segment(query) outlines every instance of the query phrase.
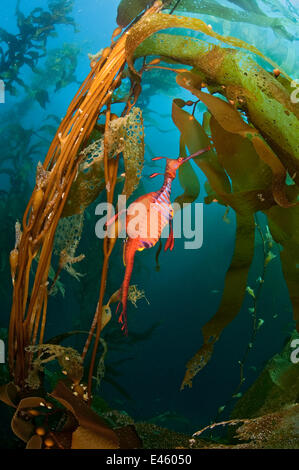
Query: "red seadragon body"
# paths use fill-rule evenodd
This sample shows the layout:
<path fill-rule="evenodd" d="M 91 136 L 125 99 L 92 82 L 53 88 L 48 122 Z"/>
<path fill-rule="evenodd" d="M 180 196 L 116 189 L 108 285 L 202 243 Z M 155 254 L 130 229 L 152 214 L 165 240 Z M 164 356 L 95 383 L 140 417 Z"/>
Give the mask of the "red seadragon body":
<path fill-rule="evenodd" d="M 126 268 L 125 274 L 121 289 L 121 297 L 122 311 L 119 317 L 119 322 L 123 323 L 122 329 L 127 333 L 127 320 L 126 316 L 127 302 L 130 281 L 133 269 L 135 253 L 152 247 L 157 243 L 161 236 L 163 230 L 168 223 L 171 223 L 173 216 L 173 209 L 170 200 L 172 181 L 175 179 L 177 170 L 184 162 L 209 150 L 209 148 L 206 148 L 186 158 L 179 157 L 178 159 L 172 159 L 166 158 L 166 166 L 163 185 L 158 191 L 148 193 L 135 200 L 127 209 L 126 224 L 126 229 L 128 236 L 124 248 L 124 261 Z M 131 223 L 136 216 L 134 209 L 135 203 L 143 204 L 144 209 L 143 216 L 138 222 L 138 231 L 142 234 L 131 238 L 128 229 Z M 170 233 L 165 246 L 165 252 L 168 248 L 172 250 L 174 246 L 172 224 L 170 228 Z M 166 157 L 157 157 L 152 160 L 158 160 Z M 159 173 L 154 173 L 151 177 L 156 177 Z"/>

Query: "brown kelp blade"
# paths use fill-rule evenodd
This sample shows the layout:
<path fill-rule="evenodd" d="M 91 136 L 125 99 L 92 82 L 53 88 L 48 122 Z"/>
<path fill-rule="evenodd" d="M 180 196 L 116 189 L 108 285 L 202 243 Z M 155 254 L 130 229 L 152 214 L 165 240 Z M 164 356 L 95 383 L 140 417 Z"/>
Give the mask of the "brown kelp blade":
<path fill-rule="evenodd" d="M 0 386 L 0 400 L 7 405 L 15 408 L 17 407 L 18 399 L 18 390 L 14 383 L 10 382 L 9 383 L 4 385 Z"/>
<path fill-rule="evenodd" d="M 84 448 L 119 449 L 119 439 L 113 430 L 109 428 L 105 421 L 98 416 L 83 400 L 73 395 L 72 391 L 62 382 L 59 382 L 56 387 L 51 396 L 61 403 L 65 407 L 74 415 L 80 425 L 73 434 L 72 447 L 77 449 Z"/>
<path fill-rule="evenodd" d="M 40 407 L 42 402 L 42 406 L 45 406 L 46 404 L 45 400 L 38 397 L 29 397 L 21 400 L 18 405 L 17 409 L 12 419 L 11 426 L 12 430 L 17 437 L 27 443 L 31 438 L 34 434 L 35 427 L 32 421 L 24 418 L 24 416 L 28 410 L 32 410 L 32 409 Z"/>
<path fill-rule="evenodd" d="M 72 392 L 63 382 L 59 382 L 56 387 L 51 396 L 57 400 L 71 412 L 77 420 L 79 425 L 72 435 L 72 440 L 71 449 L 101 449 L 138 448 L 142 447 L 142 443 L 134 427 L 135 426 L 126 426 L 113 430 L 108 426 L 105 420 L 100 417 L 78 397 L 74 396 Z"/>

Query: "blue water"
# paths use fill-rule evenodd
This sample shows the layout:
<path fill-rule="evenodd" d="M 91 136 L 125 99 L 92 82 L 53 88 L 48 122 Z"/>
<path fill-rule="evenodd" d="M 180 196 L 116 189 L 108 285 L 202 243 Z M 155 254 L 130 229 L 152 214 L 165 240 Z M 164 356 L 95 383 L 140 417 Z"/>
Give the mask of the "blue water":
<path fill-rule="evenodd" d="M 246 296 L 240 313 L 226 329 L 216 344 L 211 361 L 194 380 L 193 388 L 180 391 L 180 385 L 184 375 L 186 362 L 192 357 L 202 344 L 201 328 L 216 312 L 221 299 L 225 276 L 233 254 L 235 231 L 235 219 L 232 209 L 228 215 L 230 223 L 225 223 L 222 219 L 226 209 L 216 204 L 204 206 L 203 247 L 198 250 L 184 250 L 184 240 L 176 240 L 174 252 L 160 253 L 160 272 L 155 271 L 155 249 L 137 254 L 132 282 L 145 290 L 150 306 L 144 299 L 138 302 L 138 310 L 129 304 L 129 331 L 142 332 L 154 324 L 158 325 L 149 339 L 128 346 L 126 338 L 119 336 L 123 346 L 121 351 L 108 350 L 107 363 L 126 358 L 130 358 L 116 367 L 118 375 L 113 378 L 130 394 L 131 399 L 126 398 L 110 384 L 104 381 L 99 393 L 112 407 L 125 411 L 137 420 L 150 419 L 167 411 L 179 415 L 166 419 L 166 425 L 177 430 L 191 432 L 210 422 L 217 413 L 217 409 L 229 399 L 239 380 L 239 361 L 245 350 L 251 334 L 250 297 Z M 246 365 L 246 381 L 243 391 L 256 379 L 268 359 L 280 350 L 294 326 L 291 306 L 278 258 L 275 258 L 267 271 L 258 313 L 264 320 L 264 324 L 259 331 L 255 345 Z M 89 71 L 88 53 L 94 53 L 108 45 L 114 29 L 118 0 L 75 0 L 71 15 L 80 28 L 76 34 L 71 26 L 62 25 L 57 27 L 58 36 L 47 41 L 47 52 L 68 42 L 80 48 L 76 73 L 77 81 L 82 82 Z M 48 337 L 77 328 L 84 330 L 89 328 L 97 302 L 100 278 L 101 262 L 99 257 L 98 265 L 85 260 L 80 267 L 80 272 L 87 272 L 93 280 L 87 291 L 80 291 L 80 284 L 65 273 L 62 279 L 66 288 L 65 299 L 58 296 L 50 301 L 47 328 Z M 258 28 L 253 25 L 238 25 L 209 17 L 209 22 L 217 32 L 238 37 L 254 44 L 279 64 L 283 63 L 287 73 L 296 78 L 298 67 L 295 59 L 298 55 L 298 41 L 292 42 L 277 36 L 269 29 Z M 21 86 L 16 97 L 6 94 L 6 103 L 0 106 L 0 120 L 6 119 L 7 113 L 24 127 L 38 132 L 47 115 L 54 114 L 60 119 L 64 116 L 68 106 L 78 87 L 78 83 L 72 83 L 55 93 L 53 87 L 48 90 L 49 100 L 44 110 L 37 102 L 31 104 L 20 117 L 14 113 L 24 96 Z M 179 133 L 170 119 L 154 116 L 163 132 L 151 124 L 148 112 L 145 116 L 146 143 L 155 155 L 177 157 L 179 148 Z M 113 254 L 108 282 L 107 299 L 121 284 L 124 271 L 122 264 L 121 244 L 119 242 Z M 185 98 L 189 95 L 177 87 L 173 96 L 152 92 L 149 108 L 162 114 L 171 115 L 172 98 Z M 98 256 L 99 244 L 93 229 L 98 218 L 89 210 L 89 219 L 79 251 L 83 253 L 90 249 L 94 257 Z M 13 33 L 17 33 L 14 12 L 16 4 L 12 1 L 1 4 L 1 27 Z M 248 281 L 249 286 L 259 276 L 262 268 L 262 248 L 258 245 Z M 11 297 L 8 286 L 3 295 L 0 320 L 0 327 L 7 327 Z M 33 185 L 36 163 L 44 158 L 47 148 L 46 142 L 39 154 L 32 156 L 32 167 L 29 173 L 29 182 Z M 21 1 L 21 8 L 25 15 L 37 6 L 47 8 L 47 1 Z M 156 190 L 160 184 L 159 178 L 152 180 L 143 177 L 143 191 Z M 205 176 L 194 166 L 201 184 L 201 191 L 197 202 L 203 202 L 206 194 L 204 188 Z M 34 73 L 25 65 L 22 70 L 22 78 L 27 85 L 33 81 Z M 144 176 L 156 171 L 148 164 L 152 156 L 146 149 Z M 6 176 L 0 174 L 0 189 L 8 190 L 9 184 Z M 182 192 L 178 180 L 173 185 L 173 199 Z M 9 249 L 13 248 L 13 220 L 11 220 L 11 245 Z M 38 136 L 32 134 L 32 143 L 40 142 Z M 83 344 L 83 338 L 74 343 L 79 349 Z M 231 2 L 222 1 L 221 4 L 235 8 Z M 50 142 L 53 135 L 48 134 L 45 139 Z M 279 2 L 287 8 L 289 2 Z M 43 65 L 46 59 L 39 61 L 39 66 Z M 175 77 L 169 72 L 169 81 Z M 196 117 L 200 118 L 201 107 Z M 201 34 L 191 33 L 201 38 Z M 18 217 L 22 217 L 21 207 Z M 114 315 L 113 322 L 118 323 Z M 7 269 L 0 274 L 7 274 Z"/>

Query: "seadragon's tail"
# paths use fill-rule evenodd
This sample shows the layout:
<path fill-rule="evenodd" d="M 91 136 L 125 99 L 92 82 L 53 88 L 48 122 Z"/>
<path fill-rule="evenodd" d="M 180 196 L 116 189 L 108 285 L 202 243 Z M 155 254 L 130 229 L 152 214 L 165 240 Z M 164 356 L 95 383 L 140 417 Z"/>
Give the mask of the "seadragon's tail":
<path fill-rule="evenodd" d="M 123 324 L 121 329 L 127 334 L 128 331 L 127 326 L 127 316 L 126 312 L 127 308 L 127 303 L 130 281 L 131 277 L 134 263 L 134 259 L 136 251 L 136 247 L 131 244 L 129 240 L 126 244 L 125 248 L 124 259 L 126 267 L 125 274 L 121 290 L 121 301 L 118 306 L 116 313 L 118 310 L 121 303 L 122 305 L 122 310 L 118 321 Z"/>

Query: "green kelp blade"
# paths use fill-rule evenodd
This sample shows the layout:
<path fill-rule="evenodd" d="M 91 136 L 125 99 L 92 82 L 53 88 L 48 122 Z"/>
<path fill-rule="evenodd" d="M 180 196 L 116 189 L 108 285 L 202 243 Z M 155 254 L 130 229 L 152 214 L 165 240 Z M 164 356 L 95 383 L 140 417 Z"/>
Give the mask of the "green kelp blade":
<path fill-rule="evenodd" d="M 232 184 L 233 192 L 231 195 L 226 195 L 226 202 L 235 210 L 241 214 L 249 214 L 261 210 L 266 210 L 276 204 L 273 198 L 272 189 L 272 173 L 269 167 L 258 155 L 250 139 L 227 131 L 218 123 L 213 115 L 209 121 L 209 128 L 219 161 L 224 168 L 230 179 Z M 208 196 L 205 200 L 206 203 L 210 203 L 217 198 L 221 204 L 221 195 L 217 194 L 210 186 L 208 189 Z M 287 196 L 288 200 L 293 200 L 293 196 L 289 190 Z"/>
<path fill-rule="evenodd" d="M 184 193 L 176 198 L 174 202 L 179 203 L 182 209 L 183 204 L 190 204 L 196 200 L 200 192 L 200 184 L 197 176 L 194 170 L 193 170 L 191 162 L 188 161 L 179 167 L 178 174 L 180 183 L 184 190 Z M 185 135 L 181 134 L 180 141 L 180 157 L 187 158 Z M 177 113 L 177 108 L 180 109 L 179 104 L 183 105 L 184 102 L 180 100 L 174 100 L 173 103 L 172 114 L 172 118 L 174 122 L 178 118 Z"/>
<path fill-rule="evenodd" d="M 178 173 L 180 183 L 184 190 L 184 193 L 176 198 L 175 201 L 177 203 L 183 208 L 183 204 L 190 204 L 196 200 L 200 192 L 200 184 L 197 176 L 194 170 L 193 170 L 191 162 L 189 160 L 179 168 Z M 180 143 L 180 157 L 187 158 L 186 145 L 183 138 L 181 136 Z"/>
<path fill-rule="evenodd" d="M 286 188 L 287 190 L 286 181 L 287 171 L 271 148 L 266 142 L 260 135 L 257 134 L 252 136 L 252 142 L 256 151 L 260 157 L 271 169 L 273 174 L 272 189 L 274 198 L 278 205 L 284 208 L 292 207 L 295 203 L 289 201 L 286 195 Z"/>
<path fill-rule="evenodd" d="M 202 126 L 205 132 L 209 137 L 210 139 L 211 135 L 210 122 L 211 118 L 211 114 L 207 111 L 203 113 L 203 119 Z"/>
<path fill-rule="evenodd" d="M 245 191 L 250 191 L 256 189 L 263 189 L 271 187 L 272 181 L 272 173 L 270 168 L 264 161 L 260 159 L 250 139 L 239 134 L 229 132 L 222 127 L 213 115 L 210 120 L 210 126 L 212 138 L 220 162 L 225 169 L 231 180 L 234 192 Z"/>
<path fill-rule="evenodd" d="M 241 215 L 246 215 L 253 214 L 258 211 L 268 209 L 274 205 L 277 205 L 273 198 L 272 189 L 257 189 L 259 190 L 243 191 L 239 191 L 225 196 L 225 205 L 228 205 L 238 213 Z"/>
<path fill-rule="evenodd" d="M 193 160 L 207 177 L 213 195 L 205 202 L 209 203 L 216 200 L 222 204 L 229 205 L 239 213 L 244 215 L 267 209 L 276 204 L 273 198 L 271 183 L 272 179 L 272 173 L 270 169 L 258 156 L 249 138 L 234 134 L 223 129 L 213 116 L 208 126 L 211 132 L 210 124 L 213 123 L 213 137 L 218 156 L 212 150 Z M 180 131 L 186 145 L 191 153 L 210 144 L 210 139 L 198 121 L 182 108 L 185 103 L 177 98 L 173 103 L 172 117 L 174 122 Z M 227 174 L 234 184 L 234 191 L 232 194 L 230 181 Z M 239 149 L 247 153 L 245 154 L 238 155 Z M 221 152 L 224 152 L 227 158 L 221 157 Z M 191 184 L 191 180 L 185 184 Z M 233 159 L 232 151 L 235 155 Z"/>
<path fill-rule="evenodd" d="M 180 131 L 183 140 L 191 154 L 195 153 L 199 150 L 211 146 L 211 141 L 198 121 L 182 108 L 183 103 L 179 100 L 174 100 L 172 108 L 172 118 L 174 123 Z M 230 193 L 231 189 L 229 180 L 223 168 L 219 163 L 216 155 L 212 150 L 191 160 L 204 172 L 214 190 L 219 194 L 223 194 Z"/>
<path fill-rule="evenodd" d="M 235 406 L 232 411 L 231 418 L 255 418 L 273 412 L 280 412 L 283 404 L 283 408 L 290 408 L 294 404 L 298 402 L 299 378 L 298 369 L 298 364 L 293 364 L 290 360 L 290 354 L 292 341 L 299 339 L 299 332 L 293 331 L 289 339 L 286 343 L 281 351 L 277 353 L 269 360 L 256 380 L 244 394 L 241 399 L 237 401 Z"/>
<path fill-rule="evenodd" d="M 189 72 L 184 72 L 177 75 L 177 83 L 188 90 L 202 101 L 206 105 L 210 112 L 225 131 L 235 134 L 238 134 L 244 138 L 250 139 L 256 151 L 261 159 L 271 168 L 273 175 L 272 186 L 273 196 L 277 204 L 283 207 L 289 207 L 294 204 L 289 202 L 286 196 L 286 187 L 285 183 L 286 175 L 286 170 L 276 155 L 254 127 L 249 126 L 234 107 L 225 101 L 209 94 L 205 93 L 200 90 L 201 84 L 201 79 L 196 75 Z"/>
<path fill-rule="evenodd" d="M 195 72 L 199 74 L 203 82 L 208 85 L 210 93 L 218 92 L 236 103 L 236 107 L 240 104 L 246 113 L 249 120 L 261 134 L 299 185 L 299 148 L 298 139 L 299 125 L 298 104 L 293 103 L 295 97 L 296 89 L 287 87 L 259 65 L 250 57 L 241 51 L 225 47 L 216 46 L 194 38 L 171 34 L 157 33 L 148 38 L 136 49 L 134 57 L 158 56 L 162 59 L 175 58 L 178 64 L 183 64 L 194 67 Z"/>
<path fill-rule="evenodd" d="M 275 241 L 283 247 L 280 256 L 284 278 L 288 288 L 290 298 L 293 308 L 293 314 L 297 329 L 299 332 L 299 248 L 299 207 L 297 206 L 286 209 L 281 208 L 276 206 L 264 212 L 267 214 L 270 231 Z"/>
<path fill-rule="evenodd" d="M 232 178 L 232 176 L 221 160 L 213 150 L 193 159 L 193 160 L 207 177 L 210 188 L 210 192 L 214 196 L 209 198 L 208 203 L 216 200 L 222 204 L 229 205 L 239 213 L 244 215 L 268 208 L 275 204 L 273 197 L 271 188 L 272 174 L 270 169 L 257 156 L 249 140 L 234 134 L 227 134 L 225 130 L 218 126 L 223 133 L 222 138 L 237 137 L 248 146 L 248 150 L 253 152 L 260 163 L 260 168 L 257 164 L 257 169 L 260 170 L 262 166 L 266 169 L 268 180 L 266 185 L 264 180 L 254 185 L 252 180 L 252 184 L 237 191 L 231 192 L 231 184 L 227 174 Z M 211 141 L 201 125 L 197 120 L 182 108 L 184 104 L 183 100 L 175 99 L 173 103 L 172 117 L 175 124 L 181 132 L 181 138 L 188 148 L 190 153 L 194 153 L 200 149 L 211 145 Z M 184 186 L 185 192 L 190 191 L 193 195 L 192 185 L 194 182 L 190 174 L 190 179 L 185 178 Z M 251 177 L 244 171 L 244 179 Z M 240 165 L 246 167 L 246 161 Z M 239 171 L 239 166 L 236 170 L 237 175 Z M 215 146 L 217 151 L 220 147 Z M 180 168 L 185 168 L 185 164 Z M 239 160 L 236 164 L 240 164 Z"/>
<path fill-rule="evenodd" d="M 183 208 L 183 204 L 190 204 L 196 200 L 200 192 L 200 184 L 197 176 L 192 167 L 192 165 L 189 161 L 183 164 L 179 169 L 178 174 L 180 183 L 184 190 L 184 193 L 176 198 L 175 201 L 177 203 Z M 183 152 L 181 156 L 184 156 Z M 186 151 L 185 154 L 187 156 Z"/>
<path fill-rule="evenodd" d="M 221 3 L 215 0 L 203 0 L 199 1 L 195 0 L 181 0 L 176 9 L 177 12 L 190 12 L 199 15 L 207 15 L 229 21 L 230 23 L 234 22 L 251 24 L 261 28 L 271 28 L 274 32 L 276 34 L 290 40 L 296 39 L 298 35 L 294 35 L 286 28 L 293 29 L 294 24 L 290 19 L 285 17 L 282 13 L 280 17 L 275 16 L 275 17 L 268 16 L 259 9 L 254 7 L 254 0 L 249 0 L 235 1 L 232 3 L 243 5 L 241 10 L 222 5 Z"/>
<path fill-rule="evenodd" d="M 236 38 L 222 36 L 213 31 L 206 23 L 199 19 L 188 17 L 169 15 L 161 13 L 156 13 L 144 19 L 132 27 L 128 33 L 126 42 L 127 62 L 130 68 L 134 74 L 138 75 L 138 74 L 134 67 L 134 52 L 139 45 L 147 38 L 156 32 L 169 28 L 184 28 L 199 31 L 222 42 L 231 46 L 244 49 L 260 57 L 274 67 L 279 69 L 290 82 L 291 78 L 274 62 L 265 56 L 255 47 L 246 43 L 246 42 Z"/>
<path fill-rule="evenodd" d="M 218 10 L 217 12 L 217 7 L 223 7 L 215 0 L 201 1 L 199 2 L 195 0 L 181 0 L 178 5 L 177 8 L 178 11 L 186 11 L 194 13 L 201 13 L 210 14 L 213 16 L 217 16 Z M 258 14 L 266 16 L 258 6 L 255 0 L 228 0 L 229 2 L 234 4 L 238 6 L 242 9 L 246 11 L 254 12 Z M 210 12 L 204 10 L 211 4 Z M 236 12 L 236 10 L 227 8 L 231 12 Z"/>
<path fill-rule="evenodd" d="M 247 1 L 249 0 L 228 0 L 229 2 L 234 4 L 240 7 L 246 11 L 254 11 L 261 14 L 265 14 L 260 9 L 257 4 L 256 0 L 250 0 L 250 2 Z"/>
<path fill-rule="evenodd" d="M 273 198 L 272 189 L 262 189 L 247 191 L 240 191 L 229 194 L 222 194 L 220 195 L 214 191 L 208 181 L 204 182 L 207 195 L 204 200 L 205 204 L 218 203 L 225 206 L 229 206 L 239 214 L 244 215 L 254 214 L 255 212 L 269 209 L 276 204 Z M 288 191 L 288 196 L 293 199 L 294 197 L 294 191 Z"/>
<path fill-rule="evenodd" d="M 235 246 L 234 252 L 231 264 L 226 274 L 223 294 L 219 308 L 217 312 L 213 317 L 202 329 L 204 344 L 194 356 L 188 362 L 186 366 L 186 372 L 181 386 L 181 390 L 185 387 L 192 387 L 193 378 L 204 368 L 209 361 L 213 352 L 214 345 L 220 337 L 223 331 L 233 320 L 238 314 L 241 308 L 246 290 L 248 274 L 254 254 L 254 246 L 255 224 L 253 215 L 249 216 L 241 216 L 237 214 L 236 217 L 237 224 Z"/>

